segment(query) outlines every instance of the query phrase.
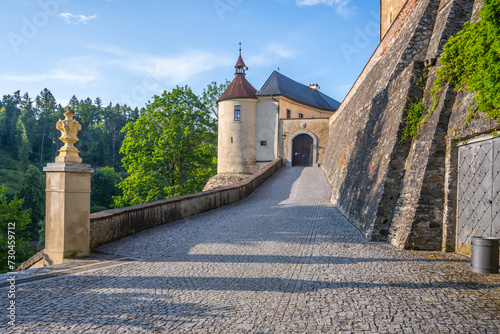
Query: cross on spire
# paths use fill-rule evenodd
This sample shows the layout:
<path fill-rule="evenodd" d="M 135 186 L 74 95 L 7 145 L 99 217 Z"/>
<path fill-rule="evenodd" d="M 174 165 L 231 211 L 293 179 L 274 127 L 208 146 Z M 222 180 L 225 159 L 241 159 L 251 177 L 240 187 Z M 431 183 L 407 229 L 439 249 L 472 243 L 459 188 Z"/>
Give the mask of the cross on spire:
<path fill-rule="evenodd" d="M 239 56 L 241 56 L 241 47 L 242 43 L 240 41 L 239 46 Z"/>

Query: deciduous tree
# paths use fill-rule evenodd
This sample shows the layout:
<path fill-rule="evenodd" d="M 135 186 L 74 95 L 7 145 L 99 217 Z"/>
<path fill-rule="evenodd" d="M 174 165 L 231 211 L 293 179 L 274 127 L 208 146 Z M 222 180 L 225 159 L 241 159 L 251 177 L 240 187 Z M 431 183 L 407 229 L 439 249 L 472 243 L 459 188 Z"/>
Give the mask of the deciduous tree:
<path fill-rule="evenodd" d="M 147 105 L 145 112 L 135 122 L 127 124 L 123 130 L 126 134 L 121 150 L 125 155 L 122 161 L 130 175 L 119 186 L 124 194 L 115 201 L 115 205 L 119 206 L 134 205 L 171 197 L 193 193 L 202 190 L 206 182 L 215 172 L 215 160 L 216 122 L 210 116 L 210 111 L 191 90 L 188 86 L 175 88 L 170 92 L 165 92 L 160 96 L 154 96 L 153 102 Z"/>

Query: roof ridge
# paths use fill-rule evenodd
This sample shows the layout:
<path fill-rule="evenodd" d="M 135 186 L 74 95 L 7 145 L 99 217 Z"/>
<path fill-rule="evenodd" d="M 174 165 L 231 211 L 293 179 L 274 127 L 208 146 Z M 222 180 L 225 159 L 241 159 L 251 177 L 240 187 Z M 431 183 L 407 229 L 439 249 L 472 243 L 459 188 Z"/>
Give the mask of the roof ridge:
<path fill-rule="evenodd" d="M 262 90 L 271 80 L 275 74 L 276 73 L 278 73 L 275 69 L 267 79 L 265 83 L 262 86 L 257 92 L 256 94 L 259 94 Z"/>
<path fill-rule="evenodd" d="M 318 90 L 311 88 L 312 89 L 316 91 L 321 99 L 322 99 L 325 103 L 333 108 L 334 108 L 334 106 L 330 106 L 332 105 L 323 97 L 323 95 L 325 96 L 327 95 L 323 93 Z"/>

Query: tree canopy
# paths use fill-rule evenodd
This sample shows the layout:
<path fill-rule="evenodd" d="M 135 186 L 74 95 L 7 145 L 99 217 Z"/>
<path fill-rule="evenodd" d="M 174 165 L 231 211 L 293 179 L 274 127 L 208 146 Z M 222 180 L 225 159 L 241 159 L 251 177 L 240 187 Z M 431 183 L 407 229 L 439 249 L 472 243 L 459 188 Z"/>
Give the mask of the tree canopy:
<path fill-rule="evenodd" d="M 201 191 L 208 180 L 216 171 L 216 150 L 217 130 L 216 121 L 211 117 L 209 108 L 187 87 L 177 87 L 169 92 L 165 92 L 160 96 L 154 96 L 153 101 L 147 105 L 144 112 L 137 121 L 127 124 L 121 132 L 127 133 L 120 151 L 125 155 L 122 161 L 130 176 L 118 185 L 124 194 L 114 200 L 116 206 L 136 205 L 157 200 Z"/>
<path fill-rule="evenodd" d="M 5 195 L 6 189 L 2 187 L 0 189 L 0 274 L 14 269 L 20 264 L 29 258 L 33 253 L 34 249 L 28 245 L 28 233 L 26 230 L 30 222 L 29 212 L 22 210 L 23 200 L 15 198 L 14 200 L 8 201 Z"/>

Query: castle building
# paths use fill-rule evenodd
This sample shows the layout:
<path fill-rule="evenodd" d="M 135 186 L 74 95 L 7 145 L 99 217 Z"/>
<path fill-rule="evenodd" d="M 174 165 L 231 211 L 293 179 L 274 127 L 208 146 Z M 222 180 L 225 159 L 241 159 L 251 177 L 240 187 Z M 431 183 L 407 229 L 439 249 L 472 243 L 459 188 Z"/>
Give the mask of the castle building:
<path fill-rule="evenodd" d="M 219 112 L 218 135 L 218 174 L 251 174 L 259 170 L 278 157 L 282 157 L 287 166 L 317 166 L 321 163 L 329 132 L 329 119 L 338 108 L 341 103 L 320 92 L 318 84 L 312 84 L 308 86 L 301 84 L 276 71 L 272 73 L 260 90 L 256 90 L 247 80 L 245 76 L 247 68 L 242 58 L 240 49 L 240 55 L 235 66 L 235 77 L 218 101 Z"/>

